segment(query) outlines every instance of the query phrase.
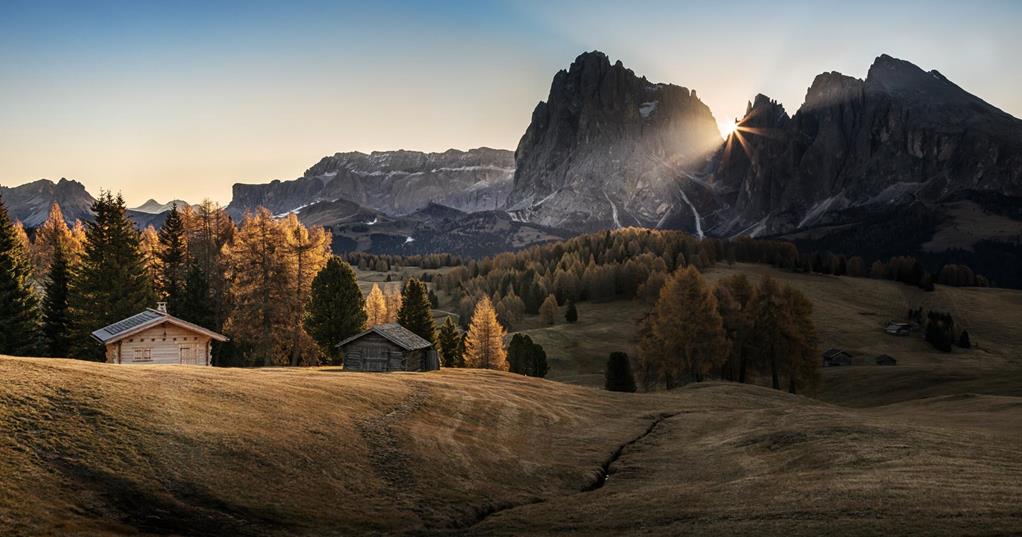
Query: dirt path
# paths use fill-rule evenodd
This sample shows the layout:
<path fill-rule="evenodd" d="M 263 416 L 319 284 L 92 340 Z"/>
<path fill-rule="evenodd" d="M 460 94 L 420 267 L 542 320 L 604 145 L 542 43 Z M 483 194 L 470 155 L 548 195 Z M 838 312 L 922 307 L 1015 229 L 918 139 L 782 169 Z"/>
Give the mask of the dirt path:
<path fill-rule="evenodd" d="M 394 433 L 393 424 L 419 409 L 428 398 L 429 392 L 425 385 L 413 384 L 409 395 L 397 405 L 384 414 L 364 419 L 358 423 L 358 429 L 368 447 L 369 460 L 376 474 L 390 487 L 407 490 L 414 486 L 416 480 L 409 470 L 408 457 L 403 451 L 397 448 L 398 443 Z"/>
<path fill-rule="evenodd" d="M 408 455 L 398 447 L 398 442 L 393 425 L 420 409 L 429 398 L 429 389 L 420 383 L 410 385 L 410 392 L 402 401 L 385 413 L 363 419 L 356 426 L 367 446 L 369 460 L 374 472 L 385 484 L 399 508 L 420 513 L 421 503 L 414 495 L 416 480 L 409 468 L 410 464 Z"/>

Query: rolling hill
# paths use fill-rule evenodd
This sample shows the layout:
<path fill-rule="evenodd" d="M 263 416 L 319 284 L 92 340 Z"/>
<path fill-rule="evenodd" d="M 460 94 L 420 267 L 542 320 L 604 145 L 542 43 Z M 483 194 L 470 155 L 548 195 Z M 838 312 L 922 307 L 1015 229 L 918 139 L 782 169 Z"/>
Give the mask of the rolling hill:
<path fill-rule="evenodd" d="M 340 535 L 363 534 L 447 535 L 642 534 L 646 535 L 711 534 L 801 535 L 830 534 L 1004 535 L 1022 529 L 1022 456 L 1016 448 L 1022 422 L 1022 406 L 1016 398 L 985 396 L 930 399 L 866 410 L 849 409 L 752 386 L 708 383 L 659 394 L 617 394 L 498 372 L 453 369 L 427 374 L 356 374 L 328 368 L 240 370 L 155 366 L 121 367 L 56 359 L 1 358 L 0 398 L 0 521 L 7 535 Z"/>

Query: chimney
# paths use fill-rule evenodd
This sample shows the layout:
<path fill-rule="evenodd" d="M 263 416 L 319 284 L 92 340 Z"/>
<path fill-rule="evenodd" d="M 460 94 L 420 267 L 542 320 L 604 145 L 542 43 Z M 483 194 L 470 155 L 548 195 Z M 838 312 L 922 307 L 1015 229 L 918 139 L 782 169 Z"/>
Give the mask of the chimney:
<path fill-rule="evenodd" d="M 161 313 L 167 314 L 167 302 L 160 301 L 162 302 L 157 302 L 157 311 Z"/>

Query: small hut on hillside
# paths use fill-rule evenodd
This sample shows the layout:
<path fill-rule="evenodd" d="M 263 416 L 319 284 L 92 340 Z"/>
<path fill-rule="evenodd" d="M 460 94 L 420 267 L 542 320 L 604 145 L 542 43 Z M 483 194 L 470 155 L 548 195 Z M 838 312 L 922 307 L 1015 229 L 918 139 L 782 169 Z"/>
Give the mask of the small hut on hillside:
<path fill-rule="evenodd" d="M 822 363 L 823 367 L 848 366 L 852 365 L 852 356 L 847 352 L 840 349 L 831 348 L 825 351 L 822 355 Z"/>
<path fill-rule="evenodd" d="M 440 369 L 437 354 L 431 343 L 398 324 L 391 323 L 377 325 L 338 344 L 344 355 L 344 368 L 349 370 L 382 372 L 391 371 L 428 371 Z"/>
<path fill-rule="evenodd" d="M 165 302 L 159 302 L 156 309 L 148 308 L 140 313 L 95 331 L 90 335 L 106 347 L 106 362 L 121 364 L 157 364 L 210 365 L 212 340 L 227 342 L 227 337 L 197 325 L 172 316 L 167 311 Z"/>
<path fill-rule="evenodd" d="M 875 361 L 877 365 L 886 366 L 893 366 L 897 364 L 897 360 L 889 355 L 883 354 L 876 357 Z"/>

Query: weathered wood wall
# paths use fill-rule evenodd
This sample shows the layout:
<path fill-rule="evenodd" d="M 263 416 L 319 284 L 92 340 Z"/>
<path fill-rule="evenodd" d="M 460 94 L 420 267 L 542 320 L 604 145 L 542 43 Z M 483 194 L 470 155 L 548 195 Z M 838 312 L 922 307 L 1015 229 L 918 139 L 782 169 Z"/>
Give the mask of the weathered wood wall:
<path fill-rule="evenodd" d="M 349 370 L 362 371 L 420 371 L 430 367 L 429 356 L 433 349 L 426 349 L 414 351 L 405 351 L 399 346 L 379 335 L 374 333 L 370 333 L 344 347 L 344 367 Z"/>

